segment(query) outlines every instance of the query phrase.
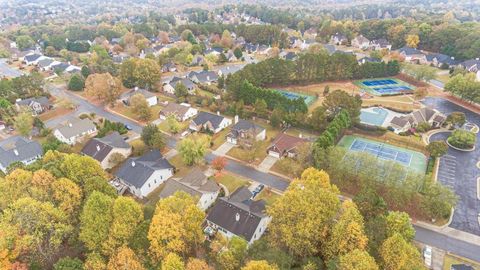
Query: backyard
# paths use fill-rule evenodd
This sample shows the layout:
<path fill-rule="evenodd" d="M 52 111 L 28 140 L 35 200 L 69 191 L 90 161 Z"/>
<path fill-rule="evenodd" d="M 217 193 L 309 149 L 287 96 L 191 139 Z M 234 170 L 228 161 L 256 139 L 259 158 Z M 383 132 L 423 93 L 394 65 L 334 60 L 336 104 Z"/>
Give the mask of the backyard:
<path fill-rule="evenodd" d="M 249 185 L 249 180 L 247 180 L 247 179 L 229 172 L 224 171 L 214 176 L 215 181 L 225 186 L 231 194 L 233 192 L 240 187 Z"/>

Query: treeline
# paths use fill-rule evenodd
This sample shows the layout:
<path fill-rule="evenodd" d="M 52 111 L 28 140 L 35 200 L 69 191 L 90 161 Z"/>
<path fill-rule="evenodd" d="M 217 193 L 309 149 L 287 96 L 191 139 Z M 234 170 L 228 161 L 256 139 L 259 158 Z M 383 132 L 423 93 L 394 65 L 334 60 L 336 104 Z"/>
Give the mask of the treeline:
<path fill-rule="evenodd" d="M 315 83 L 327 81 L 393 76 L 399 73 L 400 68 L 397 61 L 392 61 L 388 63 L 368 63 L 359 65 L 354 55 L 339 53 L 334 53 L 332 56 L 325 53 L 307 53 L 299 56 L 297 60 L 293 61 L 289 61 L 277 58 L 273 58 L 262 61 L 256 64 L 250 64 L 246 66 L 240 71 L 232 75 L 227 77 L 227 89 L 234 97 L 238 97 L 244 80 L 246 80 L 257 86 L 265 87 L 273 84 L 277 85 L 300 84 Z"/>
<path fill-rule="evenodd" d="M 344 130 L 349 128 L 352 123 L 349 113 L 345 110 L 341 110 L 335 117 L 328 125 L 326 129 L 317 139 L 315 143 L 315 149 L 320 148 L 324 149 L 328 147 L 334 146 L 336 142 L 340 135 L 342 135 Z"/>

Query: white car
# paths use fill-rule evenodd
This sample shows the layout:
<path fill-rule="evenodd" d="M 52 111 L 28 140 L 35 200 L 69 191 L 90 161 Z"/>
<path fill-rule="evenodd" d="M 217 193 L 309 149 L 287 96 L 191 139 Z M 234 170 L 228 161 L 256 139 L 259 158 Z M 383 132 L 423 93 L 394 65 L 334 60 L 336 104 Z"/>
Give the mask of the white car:
<path fill-rule="evenodd" d="M 426 266 L 431 267 L 432 263 L 432 249 L 431 247 L 427 245 L 424 249 L 423 252 L 424 262 Z"/>

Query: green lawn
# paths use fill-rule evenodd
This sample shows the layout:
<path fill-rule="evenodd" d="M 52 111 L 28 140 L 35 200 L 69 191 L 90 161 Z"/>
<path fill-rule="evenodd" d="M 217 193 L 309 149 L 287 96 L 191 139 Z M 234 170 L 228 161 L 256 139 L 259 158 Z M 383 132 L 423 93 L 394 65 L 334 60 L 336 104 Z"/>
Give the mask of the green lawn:
<path fill-rule="evenodd" d="M 265 189 L 254 199 L 257 200 L 261 200 L 261 199 L 265 200 L 266 204 L 270 206 L 274 204 L 276 200 L 277 200 L 282 196 L 270 191 Z"/>
<path fill-rule="evenodd" d="M 211 149 L 214 150 L 215 150 L 220 146 L 226 141 L 226 136 L 229 132 L 230 131 L 230 127 L 228 127 L 218 133 L 213 135 L 211 141 L 212 139 L 212 144 Z"/>
<path fill-rule="evenodd" d="M 271 168 L 270 170 L 277 173 L 293 178 L 298 177 L 297 173 L 301 173 L 302 168 L 301 164 L 294 159 L 286 157 L 284 157 L 276 162 Z"/>
<path fill-rule="evenodd" d="M 158 126 L 158 128 L 162 131 L 170 134 L 171 133 L 168 125 L 168 121 L 167 120 L 163 120 Z M 190 122 L 188 119 L 187 121 L 181 122 L 179 122 L 179 124 L 180 128 L 178 133 L 181 133 L 189 127 Z"/>
<path fill-rule="evenodd" d="M 226 154 L 237 159 L 250 163 L 256 164 L 256 165 L 260 164 L 267 155 L 267 149 L 270 145 L 272 141 L 278 134 L 279 130 L 272 127 L 268 125 L 264 125 L 260 124 L 262 126 L 266 129 L 266 140 L 257 142 L 253 149 L 246 149 L 239 147 L 234 147 Z"/>
<path fill-rule="evenodd" d="M 235 191 L 236 189 L 240 187 L 249 185 L 249 181 L 247 179 L 237 175 L 227 172 L 223 172 L 219 175 L 215 176 L 215 180 L 219 183 L 224 185 L 229 191 L 231 193 Z"/>
<path fill-rule="evenodd" d="M 472 266 L 475 269 L 480 269 L 480 264 L 465 258 L 460 257 L 455 255 L 446 254 L 444 258 L 444 262 L 443 267 L 444 270 L 450 270 L 452 265 L 457 264 L 464 264 Z"/>
<path fill-rule="evenodd" d="M 188 174 L 188 173 L 192 168 L 193 167 L 188 166 L 184 163 L 180 154 L 175 155 L 175 156 L 168 160 L 176 169 L 175 177 L 182 177 Z"/>

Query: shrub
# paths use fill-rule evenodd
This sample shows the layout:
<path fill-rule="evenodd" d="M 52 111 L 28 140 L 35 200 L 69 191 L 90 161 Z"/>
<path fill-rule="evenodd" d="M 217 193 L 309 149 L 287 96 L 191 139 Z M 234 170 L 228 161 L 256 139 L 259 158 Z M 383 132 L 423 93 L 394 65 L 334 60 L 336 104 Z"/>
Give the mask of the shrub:
<path fill-rule="evenodd" d="M 475 145 L 476 141 L 476 137 L 475 134 L 469 131 L 463 130 L 456 130 L 449 136 L 448 141 L 452 146 L 463 149 L 467 149 L 471 148 Z"/>
<path fill-rule="evenodd" d="M 85 85 L 85 81 L 82 76 L 78 74 L 74 74 L 70 79 L 69 83 L 68 84 L 68 89 L 74 91 L 81 91 L 84 89 Z"/>

